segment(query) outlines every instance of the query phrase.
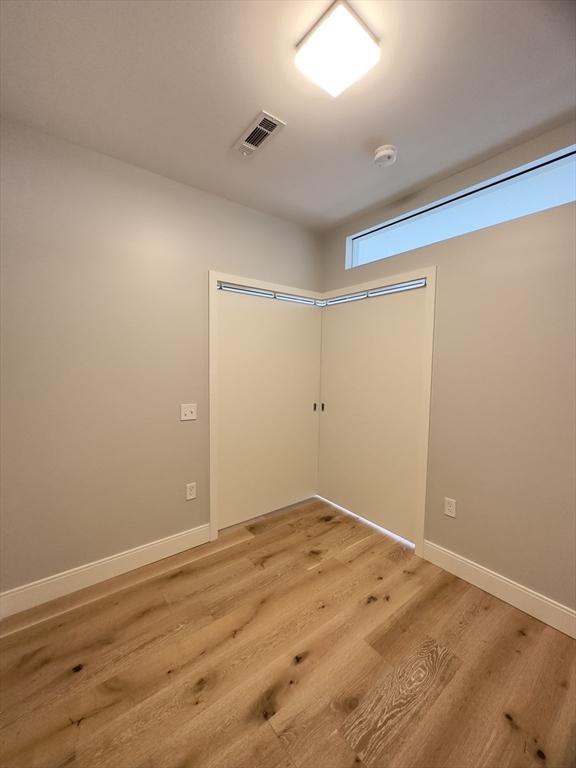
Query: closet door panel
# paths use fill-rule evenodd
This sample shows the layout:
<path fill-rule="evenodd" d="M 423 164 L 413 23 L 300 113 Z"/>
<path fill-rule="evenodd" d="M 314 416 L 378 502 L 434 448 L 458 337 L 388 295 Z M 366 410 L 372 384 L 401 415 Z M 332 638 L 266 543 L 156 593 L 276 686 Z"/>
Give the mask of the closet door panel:
<path fill-rule="evenodd" d="M 309 497 L 317 492 L 318 411 L 313 411 L 313 403 L 319 401 L 321 313 L 318 308 L 282 301 L 218 291 L 216 298 L 216 344 L 213 388 L 214 418 L 213 440 L 214 474 L 212 503 L 219 529 L 235 524 Z"/>
<path fill-rule="evenodd" d="M 427 317 L 426 292 L 429 288 L 405 292 L 326 307 L 323 313 L 322 356 L 322 400 L 326 406 L 321 416 L 319 485 L 321 495 L 350 510 L 412 541 L 416 541 L 420 528 L 426 470 L 425 462 L 427 434 L 428 408 L 424 394 L 429 387 L 431 342 Z"/>

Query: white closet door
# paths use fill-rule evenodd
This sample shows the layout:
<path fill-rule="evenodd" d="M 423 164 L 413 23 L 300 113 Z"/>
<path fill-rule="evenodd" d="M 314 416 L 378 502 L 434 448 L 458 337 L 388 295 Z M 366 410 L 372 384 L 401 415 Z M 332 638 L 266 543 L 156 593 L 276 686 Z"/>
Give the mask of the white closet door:
<path fill-rule="evenodd" d="M 210 310 L 215 313 L 212 377 L 213 461 L 212 503 L 218 530 L 310 497 L 317 492 L 318 411 L 313 411 L 313 404 L 319 400 L 320 370 L 321 314 L 318 308 L 282 301 L 219 291 L 213 299 L 217 305 Z"/>
<path fill-rule="evenodd" d="M 421 543 L 424 511 L 432 337 L 432 316 L 429 304 L 433 287 L 425 288 L 326 307 L 323 313 L 322 356 L 322 400 L 326 405 L 321 417 L 319 486 L 321 495 L 336 503 L 413 542 Z"/>

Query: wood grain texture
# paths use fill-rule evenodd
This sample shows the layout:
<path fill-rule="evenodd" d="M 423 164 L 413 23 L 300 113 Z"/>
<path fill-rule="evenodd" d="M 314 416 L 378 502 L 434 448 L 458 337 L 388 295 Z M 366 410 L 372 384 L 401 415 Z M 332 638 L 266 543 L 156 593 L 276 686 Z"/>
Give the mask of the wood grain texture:
<path fill-rule="evenodd" d="M 423 712 L 431 707 L 437 697 L 441 694 L 456 672 L 459 665 L 459 660 L 430 637 L 426 639 L 378 685 L 366 695 L 361 705 L 345 722 L 341 730 L 348 743 L 353 747 L 367 766 L 371 768 L 389 760 L 390 754 L 409 738 L 411 730 L 421 717 Z"/>
<path fill-rule="evenodd" d="M 576 764 L 576 643 L 566 636 L 415 556 L 412 551 L 316 499 L 232 528 L 221 539 L 31 611 L 4 624 L 0 648 L 2 687 L 0 721 L 0 768 L 402 768 L 573 768 Z"/>

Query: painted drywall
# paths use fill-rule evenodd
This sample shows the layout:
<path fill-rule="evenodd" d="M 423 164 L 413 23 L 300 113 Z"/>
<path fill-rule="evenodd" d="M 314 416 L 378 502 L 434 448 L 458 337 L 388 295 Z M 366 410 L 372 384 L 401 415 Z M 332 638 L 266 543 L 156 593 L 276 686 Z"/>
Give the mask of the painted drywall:
<path fill-rule="evenodd" d="M 352 270 L 344 270 L 346 236 L 576 141 L 574 126 L 570 125 L 549 133 L 385 209 L 368 213 L 336 229 L 321 240 L 324 291 L 437 264 L 438 268 L 425 538 L 569 606 L 576 606 L 575 390 L 575 303 L 576 205 L 570 204 Z M 443 516 L 443 497 L 457 499 L 457 519 Z"/>
<path fill-rule="evenodd" d="M 9 589 L 208 522 L 208 269 L 213 269 L 310 289 L 319 287 L 316 239 L 303 228 L 227 201 L 13 123 L 2 125 L 2 471 L 1 590 Z M 179 422 L 179 403 L 198 402 L 199 416 L 197 422 Z M 185 482 L 198 482 L 198 499 L 184 501 Z"/>

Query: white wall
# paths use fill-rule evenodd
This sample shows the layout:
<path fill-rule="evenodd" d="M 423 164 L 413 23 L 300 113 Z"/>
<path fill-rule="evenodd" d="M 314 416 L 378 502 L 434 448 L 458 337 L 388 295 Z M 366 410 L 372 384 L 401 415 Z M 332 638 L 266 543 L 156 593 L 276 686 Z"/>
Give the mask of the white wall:
<path fill-rule="evenodd" d="M 1 589 L 8 589 L 182 531 L 208 521 L 208 269 L 213 269 L 311 289 L 320 285 L 315 237 L 302 228 L 15 124 L 3 124 L 2 265 L 2 556 Z M 179 402 L 198 402 L 198 422 L 179 423 Z M 184 484 L 192 479 L 198 482 L 198 500 L 184 502 Z"/>
<path fill-rule="evenodd" d="M 324 291 L 438 264 L 435 336 L 426 519 L 426 538 L 564 604 L 576 606 L 575 391 L 575 301 L 576 205 L 567 205 L 348 271 L 344 267 L 346 236 L 575 142 L 575 126 L 565 126 L 435 185 L 390 207 L 363 215 L 327 234 L 322 241 Z M 457 499 L 458 513 L 456 520 L 443 516 L 443 496 Z"/>

